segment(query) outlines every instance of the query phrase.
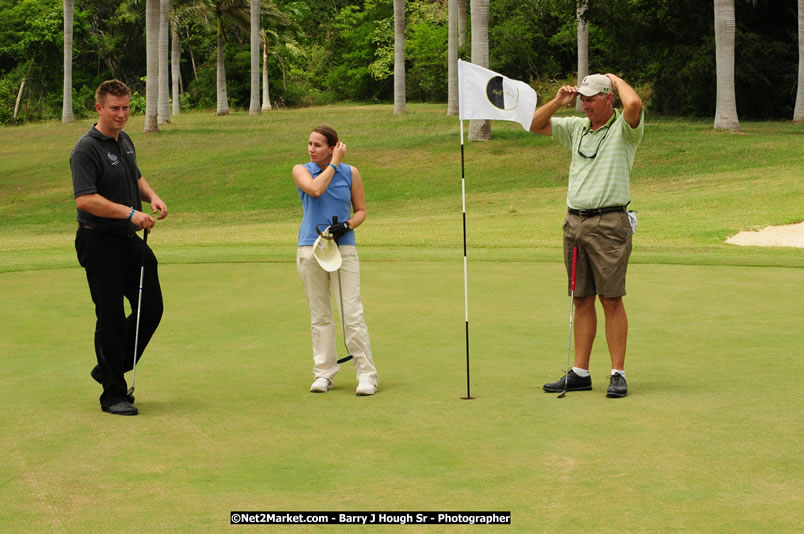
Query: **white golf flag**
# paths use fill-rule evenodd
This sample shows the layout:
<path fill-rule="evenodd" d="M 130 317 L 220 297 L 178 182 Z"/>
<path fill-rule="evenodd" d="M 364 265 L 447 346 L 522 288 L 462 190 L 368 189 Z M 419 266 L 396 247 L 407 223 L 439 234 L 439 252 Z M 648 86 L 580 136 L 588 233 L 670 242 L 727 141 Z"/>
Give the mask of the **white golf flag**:
<path fill-rule="evenodd" d="M 458 59 L 459 111 L 460 120 L 504 120 L 517 122 L 521 124 L 525 130 L 529 130 L 537 103 L 537 94 L 527 83 L 510 79 L 490 70 Z"/>

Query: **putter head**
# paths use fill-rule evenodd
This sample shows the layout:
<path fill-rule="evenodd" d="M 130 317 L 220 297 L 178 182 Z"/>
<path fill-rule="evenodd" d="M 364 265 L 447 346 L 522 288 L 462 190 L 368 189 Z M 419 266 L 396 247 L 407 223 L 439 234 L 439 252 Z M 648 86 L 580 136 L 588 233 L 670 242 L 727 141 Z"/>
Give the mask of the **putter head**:
<path fill-rule="evenodd" d="M 564 398 L 566 395 L 566 391 L 563 391 L 563 392 L 559 394 L 557 398 Z"/>

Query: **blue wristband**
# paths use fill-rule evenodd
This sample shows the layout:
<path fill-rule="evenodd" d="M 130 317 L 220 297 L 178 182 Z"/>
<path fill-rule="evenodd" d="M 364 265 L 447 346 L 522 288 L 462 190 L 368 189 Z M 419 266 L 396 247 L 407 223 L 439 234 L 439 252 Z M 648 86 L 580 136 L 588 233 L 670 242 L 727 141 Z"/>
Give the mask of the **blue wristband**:
<path fill-rule="evenodd" d="M 132 206 L 131 211 L 128 217 L 128 220 L 131 220 L 135 212 L 135 208 L 133 207 Z"/>
<path fill-rule="evenodd" d="M 329 164 L 327 164 L 331 167 L 337 172 L 337 170 L 338 170 L 336 166 L 331 163 Z"/>

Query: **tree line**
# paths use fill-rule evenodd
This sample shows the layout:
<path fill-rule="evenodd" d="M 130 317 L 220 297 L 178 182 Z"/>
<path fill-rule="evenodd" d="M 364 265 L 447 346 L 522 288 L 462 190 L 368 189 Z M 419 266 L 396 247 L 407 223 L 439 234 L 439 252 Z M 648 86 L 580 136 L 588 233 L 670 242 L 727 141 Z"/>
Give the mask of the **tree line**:
<path fill-rule="evenodd" d="M 627 79 L 638 91 L 652 113 L 716 117 L 733 105 L 734 118 L 804 120 L 801 62 L 804 0 L 472 0 L 123 0 L 0 0 L 0 124 L 18 124 L 26 121 L 93 116 L 95 89 L 101 81 L 116 77 L 133 88 L 132 110 L 163 122 L 182 110 L 211 108 L 224 115 L 231 107 L 257 113 L 278 107 L 305 106 L 343 101 L 394 102 L 394 112 L 404 112 L 405 101 L 450 103 L 454 97 L 449 68 L 457 57 L 484 65 L 507 76 L 529 82 L 543 99 L 552 97 L 560 84 L 576 83 L 584 52 L 587 72 L 615 72 Z M 721 100 L 719 89 L 730 81 L 719 72 L 729 55 L 723 49 L 723 35 L 731 45 L 733 101 Z M 161 96 L 151 107 L 148 94 Z"/>

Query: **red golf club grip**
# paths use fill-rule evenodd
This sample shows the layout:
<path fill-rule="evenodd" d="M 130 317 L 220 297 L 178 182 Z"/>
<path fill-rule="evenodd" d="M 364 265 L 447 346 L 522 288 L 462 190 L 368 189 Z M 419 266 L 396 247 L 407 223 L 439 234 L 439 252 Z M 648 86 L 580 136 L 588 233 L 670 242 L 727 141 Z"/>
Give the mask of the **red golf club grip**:
<path fill-rule="evenodd" d="M 572 271 L 571 278 L 571 290 L 573 293 L 575 289 L 576 277 L 577 255 L 577 246 L 574 246 L 573 249 Z"/>

